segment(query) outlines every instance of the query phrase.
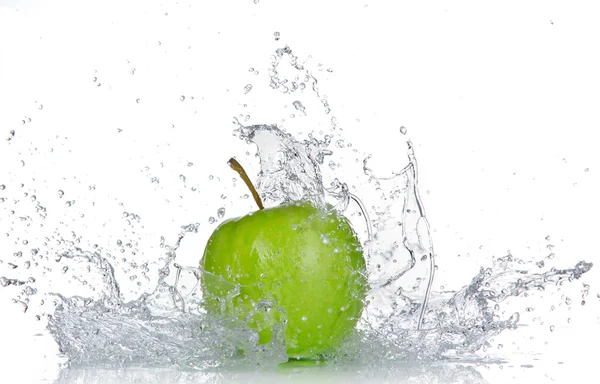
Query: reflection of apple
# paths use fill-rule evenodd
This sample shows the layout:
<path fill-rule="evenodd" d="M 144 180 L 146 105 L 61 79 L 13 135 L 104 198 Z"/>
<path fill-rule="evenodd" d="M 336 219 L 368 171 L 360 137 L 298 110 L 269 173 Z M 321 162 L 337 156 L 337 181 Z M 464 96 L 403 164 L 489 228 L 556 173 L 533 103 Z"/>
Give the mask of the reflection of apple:
<path fill-rule="evenodd" d="M 316 358 L 325 353 L 335 351 L 355 326 L 360 316 L 366 291 L 366 271 L 361 246 L 347 219 L 332 210 L 326 211 L 316 208 L 311 202 L 301 201 L 257 211 L 241 218 L 231 219 L 221 224 L 209 238 L 200 266 L 203 270 L 215 276 L 203 279 L 202 284 L 206 308 L 209 312 L 245 320 L 259 334 L 259 343 L 265 344 L 270 342 L 278 326 L 284 330 L 288 358 Z M 239 294 L 232 296 L 231 286 L 216 276 L 239 286 Z"/>

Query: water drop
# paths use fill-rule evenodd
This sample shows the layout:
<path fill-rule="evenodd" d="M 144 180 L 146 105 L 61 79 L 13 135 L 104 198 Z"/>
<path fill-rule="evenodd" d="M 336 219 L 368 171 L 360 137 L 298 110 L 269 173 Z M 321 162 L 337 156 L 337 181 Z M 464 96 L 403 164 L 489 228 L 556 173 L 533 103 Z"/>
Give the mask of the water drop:
<path fill-rule="evenodd" d="M 226 208 L 222 207 L 220 209 L 219 207 L 217 214 L 219 219 L 222 219 L 224 217 L 225 213 L 225 209 Z"/>
<path fill-rule="evenodd" d="M 549 328 L 552 333 L 555 329 L 555 326 L 553 325 L 552 324 Z"/>
<path fill-rule="evenodd" d="M 250 92 L 252 90 L 253 86 L 251 84 L 247 84 L 244 88 L 244 94 L 246 94 Z"/>
<path fill-rule="evenodd" d="M 136 100 L 136 103 L 140 104 L 138 103 L 140 103 L 140 99 L 138 97 Z"/>
<path fill-rule="evenodd" d="M 5 277 L 0 277 L 0 286 L 5 287 L 9 285 L 9 280 Z"/>
<path fill-rule="evenodd" d="M 280 38 L 280 32 L 274 32 L 274 37 L 275 41 L 278 41 Z"/>
<path fill-rule="evenodd" d="M 406 135 L 407 131 L 407 128 L 403 126 L 401 126 L 400 129 L 400 133 L 404 135 Z"/>
<path fill-rule="evenodd" d="M 136 70 L 135 68 L 131 68 L 129 72 L 131 75 L 134 75 Z"/>
<path fill-rule="evenodd" d="M 193 166 L 193 163 L 192 162 L 188 162 L 187 165 L 189 167 Z"/>
<path fill-rule="evenodd" d="M 4 184 L 0 184 L 0 190 L 5 190 L 6 186 Z"/>
<path fill-rule="evenodd" d="M 210 225 L 211 224 L 212 224 L 216 222 L 216 219 L 215 218 L 211 216 L 211 218 L 210 216 L 208 221 Z"/>
<path fill-rule="evenodd" d="M 300 101 L 295 101 L 294 100 L 293 105 L 297 111 L 298 110 L 304 113 L 306 113 L 305 111 L 305 107 L 303 105 Z"/>
<path fill-rule="evenodd" d="M 302 318 L 302 321 L 307 321 L 307 317 L 306 316 L 302 316 L 301 320 Z"/>
<path fill-rule="evenodd" d="M 180 180 L 182 180 L 185 184 L 186 180 L 186 179 L 185 175 L 182 174 L 179 176 Z"/>
<path fill-rule="evenodd" d="M 62 198 L 64 194 L 64 191 L 60 190 L 59 189 L 58 194 L 59 198 Z"/>
<path fill-rule="evenodd" d="M 183 95 L 181 96 L 180 97 L 180 101 L 184 101 L 185 100 L 185 96 Z"/>

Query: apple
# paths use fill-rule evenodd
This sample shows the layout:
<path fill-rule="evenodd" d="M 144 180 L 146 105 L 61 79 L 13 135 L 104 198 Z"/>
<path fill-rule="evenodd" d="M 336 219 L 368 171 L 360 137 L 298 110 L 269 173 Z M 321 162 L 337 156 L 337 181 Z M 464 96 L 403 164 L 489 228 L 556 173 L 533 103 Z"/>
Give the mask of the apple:
<path fill-rule="evenodd" d="M 338 349 L 345 337 L 349 335 L 360 317 L 367 289 L 366 267 L 361 245 L 348 220 L 332 208 L 319 208 L 311 201 L 296 201 L 257 211 L 240 218 L 229 219 L 218 226 L 208 240 L 200 265 L 203 271 L 202 288 L 205 308 L 209 313 L 244 321 L 259 334 L 259 344 L 268 344 L 278 335 L 283 335 L 288 359 L 317 359 Z M 232 159 L 229 164 L 238 171 L 252 192 L 258 205 L 262 207 L 260 199 L 239 163 Z"/>

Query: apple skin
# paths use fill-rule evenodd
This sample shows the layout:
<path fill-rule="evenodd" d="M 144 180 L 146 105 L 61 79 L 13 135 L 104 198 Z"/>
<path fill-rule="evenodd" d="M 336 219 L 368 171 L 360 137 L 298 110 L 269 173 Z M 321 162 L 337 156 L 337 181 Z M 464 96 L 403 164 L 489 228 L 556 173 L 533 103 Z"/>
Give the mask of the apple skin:
<path fill-rule="evenodd" d="M 221 224 L 209 238 L 200 266 L 205 272 L 201 283 L 207 312 L 245 321 L 259 336 L 259 344 L 270 343 L 278 327 L 285 331 L 285 343 L 288 357 L 296 359 L 316 359 L 339 348 L 343 339 L 351 333 L 361 315 L 367 289 L 366 268 L 361 246 L 348 220 L 337 212 L 318 209 L 311 202 L 299 201 L 255 212 L 240 218 L 231 219 Z M 239 289 L 239 294 L 231 295 L 235 284 Z"/>

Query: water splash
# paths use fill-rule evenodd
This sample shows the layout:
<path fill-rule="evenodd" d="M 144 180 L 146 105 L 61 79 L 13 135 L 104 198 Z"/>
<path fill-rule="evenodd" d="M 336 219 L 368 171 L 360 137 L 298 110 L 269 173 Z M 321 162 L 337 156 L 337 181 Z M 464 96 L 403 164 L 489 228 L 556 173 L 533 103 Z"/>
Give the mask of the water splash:
<path fill-rule="evenodd" d="M 4 229 L 17 237 L 12 255 L 2 255 L 3 275 L 0 279 L 1 289 L 15 289 L 14 302 L 27 312 L 48 320 L 48 327 L 68 365 L 118 366 L 157 366 L 207 370 L 223 366 L 272 366 L 287 359 L 280 340 L 265 346 L 257 346 L 258 337 L 243 321 L 211 318 L 203 309 L 200 279 L 217 278 L 193 266 L 182 266 L 178 260 L 180 246 L 199 232 L 200 223 L 185 224 L 172 246 L 161 236 L 159 249 L 139 247 L 135 239 L 141 220 L 140 215 L 124 212 L 123 216 L 132 239 L 106 239 L 106 244 L 91 244 L 61 223 L 53 223 L 34 188 L 2 182 L 0 189 Z M 365 158 L 364 171 L 371 186 L 382 195 L 381 207 L 369 210 L 343 181 L 336 179 L 325 189 L 321 170 L 325 157 L 333 154 L 330 148 L 332 136 L 314 137 L 301 141 L 274 125 L 244 126 L 238 123 L 236 136 L 258 147 L 261 168 L 256 184 L 265 204 L 271 206 L 292 200 L 309 199 L 323 207 L 330 205 L 341 212 L 357 209 L 367 224 L 363 242 L 371 287 L 364 312 L 355 333 L 338 353 L 329 357 L 332 366 L 350 364 L 368 367 L 389 367 L 388 372 L 401 372 L 405 361 L 429 362 L 428 371 L 439 362 L 468 360 L 489 361 L 482 352 L 494 336 L 519 326 L 523 312 L 517 310 L 505 316 L 498 308 L 498 304 L 517 297 L 525 309 L 538 291 L 549 290 L 562 283 L 577 280 L 591 269 L 593 264 L 581 261 L 571 268 L 547 268 L 543 262 L 524 262 L 511 255 L 495 259 L 493 265 L 482 269 L 459 291 L 432 292 L 432 284 L 435 268 L 434 250 L 426 214 L 420 197 L 416 157 L 410 141 L 407 149 L 408 165 L 382 178 Z M 313 112 L 294 96 L 309 86 L 316 93 L 327 115 L 331 110 L 326 98 L 320 93 L 317 80 L 287 45 L 277 50 L 269 74 L 271 88 L 288 95 L 294 94 L 293 107 L 302 114 Z M 54 275 L 68 276 L 71 288 L 51 293 L 38 290 L 38 282 Z M 475 371 L 444 365 L 440 370 L 443 379 L 450 377 L 467 378 L 474 382 L 485 382 Z M 70 195 L 61 189 L 58 193 L 62 209 L 84 215 Z M 37 236 L 38 244 L 23 238 L 32 233 L 35 224 L 55 225 L 60 229 Z M 60 382 L 71 382 L 75 371 L 62 371 Z M 146 260 L 138 263 L 130 257 L 144 252 Z M 215 212 L 219 220 L 225 218 L 223 206 Z M 132 298 L 132 285 L 144 292 Z M 330 117 L 332 131 L 337 129 L 337 119 Z M 588 286 L 581 293 L 583 303 L 590 291 Z M 149 277 L 150 271 L 156 269 L 156 281 Z M 338 139 L 335 146 L 340 149 L 346 145 Z M 212 215 L 208 221 L 211 225 L 218 220 Z M 153 188 L 161 180 L 152 177 Z M 417 369 L 418 365 L 412 364 L 406 371 Z M 246 94 L 255 88 L 246 86 Z M 289 66 L 279 65 L 287 59 Z M 240 345 L 246 353 L 240 356 Z"/>
<path fill-rule="evenodd" d="M 272 124 L 238 128 L 238 137 L 258 146 L 261 168 L 257 184 L 264 201 L 271 205 L 291 200 L 308 199 L 345 211 L 355 203 L 369 224 L 364 242 L 368 261 L 370 290 L 365 310 L 355 333 L 337 354 L 329 356 L 331 364 L 354 364 L 374 366 L 383 362 L 455 360 L 481 358 L 480 352 L 496 334 L 518 327 L 521 315 L 518 311 L 503 317 L 496 308 L 498 303 L 554 286 L 560 282 L 577 280 L 593 266 L 583 261 L 571 268 L 540 271 L 539 263 L 521 261 L 511 255 L 496 259 L 493 265 L 480 271 L 467 286 L 456 292 L 432 293 L 429 305 L 422 298 L 431 291 L 430 277 L 424 290 L 421 283 L 432 269 L 434 254 L 425 212 L 419 197 L 416 160 L 412 145 L 408 143 L 408 165 L 390 177 L 377 177 L 365 163 L 368 175 L 380 189 L 385 190 L 390 202 L 385 215 L 379 215 L 371 223 L 368 210 L 343 182 L 335 180 L 331 188 L 324 188 L 320 168 L 325 156 L 330 154 L 328 139 L 299 141 Z M 168 245 L 162 237 L 160 247 L 164 255 L 158 269 L 158 281 L 153 289 L 132 300 L 125 300 L 120 287 L 130 283 L 126 280 L 118 281 L 116 273 L 120 261 L 101 248 L 86 251 L 74 242 L 62 242 L 63 250 L 46 242 L 44 254 L 56 254 L 53 262 L 84 271 L 87 275 L 84 286 L 93 283 L 95 295 L 53 293 L 55 305 L 49 317 L 48 327 L 69 365 L 120 366 L 171 366 L 202 370 L 225 366 L 270 366 L 287 360 L 280 340 L 265 346 L 257 346 L 257 336 L 244 322 L 211 318 L 203 309 L 199 279 L 213 278 L 194 266 L 186 267 L 177 263 L 177 252 L 187 237 L 199 233 L 200 223 L 183 225 L 174 245 Z M 1 285 L 34 287 L 34 283 L 20 279 L 4 277 Z M 16 300 L 28 306 L 24 290 Z M 240 344 L 247 353 L 241 357 L 238 352 Z M 126 249 L 126 243 L 119 240 L 117 245 Z"/>

